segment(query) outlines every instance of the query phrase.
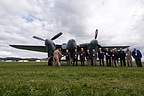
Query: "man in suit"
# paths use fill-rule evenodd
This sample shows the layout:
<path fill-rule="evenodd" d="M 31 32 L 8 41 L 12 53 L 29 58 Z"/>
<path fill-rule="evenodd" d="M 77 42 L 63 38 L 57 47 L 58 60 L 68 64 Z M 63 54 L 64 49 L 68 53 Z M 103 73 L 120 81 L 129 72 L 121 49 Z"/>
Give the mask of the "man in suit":
<path fill-rule="evenodd" d="M 76 48 L 75 51 L 73 55 L 73 67 L 75 62 L 77 67 L 78 57 L 78 53 Z"/>
<path fill-rule="evenodd" d="M 132 53 L 133 58 L 134 58 L 137 65 L 137 67 L 142 67 L 142 65 L 141 61 L 142 55 L 140 51 L 138 49 L 137 51 L 135 47 Z"/>
<path fill-rule="evenodd" d="M 121 68 L 123 65 L 126 66 L 125 58 L 126 54 L 125 53 L 122 49 L 121 47 L 119 53 L 120 62 Z"/>
<path fill-rule="evenodd" d="M 106 47 L 105 54 L 106 58 L 106 62 L 107 66 L 111 66 L 111 55 L 112 55 L 111 51 L 107 48 Z"/>
<path fill-rule="evenodd" d="M 116 48 L 115 48 L 111 50 L 112 52 L 112 56 L 111 54 L 112 58 L 111 56 L 112 60 L 112 66 L 114 67 L 118 67 L 118 53 Z"/>
<path fill-rule="evenodd" d="M 96 66 L 97 62 L 97 54 L 95 50 L 96 49 L 92 49 L 91 56 L 91 66 Z"/>
<path fill-rule="evenodd" d="M 102 63 L 104 67 L 104 53 L 100 47 L 99 49 L 98 55 L 100 64 L 101 67 L 101 63 Z"/>
<path fill-rule="evenodd" d="M 66 52 L 65 56 L 66 56 L 67 65 L 71 65 L 71 60 L 70 53 L 67 48 Z"/>
<path fill-rule="evenodd" d="M 132 67 L 132 53 L 128 47 L 126 51 L 126 55 L 127 65 L 130 67 Z"/>

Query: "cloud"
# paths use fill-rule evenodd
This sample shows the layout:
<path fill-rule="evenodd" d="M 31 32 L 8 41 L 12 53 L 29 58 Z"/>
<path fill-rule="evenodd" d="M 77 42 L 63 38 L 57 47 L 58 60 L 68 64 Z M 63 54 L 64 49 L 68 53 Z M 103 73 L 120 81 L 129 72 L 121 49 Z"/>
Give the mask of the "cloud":
<path fill-rule="evenodd" d="M 23 3 L 19 0 L 0 0 L 0 29 L 1 33 L 0 38 L 0 45 L 2 46 L 0 50 L 2 57 L 8 57 L 9 55 L 25 57 L 43 57 L 48 56 L 45 54 L 32 52 L 15 49 L 8 46 L 10 44 L 24 44 L 43 45 L 45 42 L 37 41 L 31 37 L 35 35 L 44 38 L 44 39 L 53 37 L 56 34 L 61 31 L 64 33 L 61 37 L 54 41 L 59 44 L 66 43 L 69 39 L 73 38 L 78 42 L 76 43 L 81 43 L 90 42 L 90 40 L 94 39 L 94 34 L 96 27 L 99 31 L 98 36 L 99 43 L 102 45 L 130 45 L 132 50 L 134 46 L 139 49 L 144 53 L 143 44 L 139 41 L 143 41 L 144 32 L 143 34 L 144 28 L 144 0 L 23 0 Z"/>

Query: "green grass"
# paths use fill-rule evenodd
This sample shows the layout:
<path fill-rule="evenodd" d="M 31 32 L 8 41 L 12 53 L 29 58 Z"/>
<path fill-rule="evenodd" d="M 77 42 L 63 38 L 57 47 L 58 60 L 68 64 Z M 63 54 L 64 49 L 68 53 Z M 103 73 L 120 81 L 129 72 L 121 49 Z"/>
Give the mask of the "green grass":
<path fill-rule="evenodd" d="M 144 96 L 144 67 L 140 68 L 136 67 L 137 66 L 131 67 L 119 67 L 115 68 L 111 67 L 103 67 L 97 66 L 93 67 L 85 66 L 63 66 L 57 67 L 49 66 L 48 67 L 46 62 L 41 63 L 31 62 L 24 63 L 20 62 L 6 62 L 0 62 L 0 96 Z"/>

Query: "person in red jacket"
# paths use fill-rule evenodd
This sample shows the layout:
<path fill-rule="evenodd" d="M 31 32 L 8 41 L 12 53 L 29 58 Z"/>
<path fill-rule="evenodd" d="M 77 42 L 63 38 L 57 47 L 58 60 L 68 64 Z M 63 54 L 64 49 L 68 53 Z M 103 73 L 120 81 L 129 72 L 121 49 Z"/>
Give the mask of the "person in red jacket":
<path fill-rule="evenodd" d="M 85 64 L 85 58 L 86 54 L 83 48 L 81 48 L 80 56 L 81 66 L 84 66 Z"/>

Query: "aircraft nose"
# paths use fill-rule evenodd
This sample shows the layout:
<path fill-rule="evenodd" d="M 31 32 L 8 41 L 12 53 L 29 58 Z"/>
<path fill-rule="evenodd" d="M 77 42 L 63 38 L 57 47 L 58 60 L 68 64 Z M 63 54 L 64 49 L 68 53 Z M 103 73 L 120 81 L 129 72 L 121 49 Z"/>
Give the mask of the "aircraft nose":
<path fill-rule="evenodd" d="M 91 44 L 97 45 L 98 43 L 98 41 L 97 40 L 93 40 L 92 39 Z"/>
<path fill-rule="evenodd" d="M 67 46 L 68 49 L 76 49 L 77 47 L 76 43 L 74 39 L 72 39 L 68 41 Z"/>
<path fill-rule="evenodd" d="M 75 40 L 73 39 L 71 39 L 70 42 L 75 42 Z"/>
<path fill-rule="evenodd" d="M 96 40 L 92 40 L 91 42 L 91 46 L 94 48 L 96 48 L 98 43 L 98 41 Z"/>

